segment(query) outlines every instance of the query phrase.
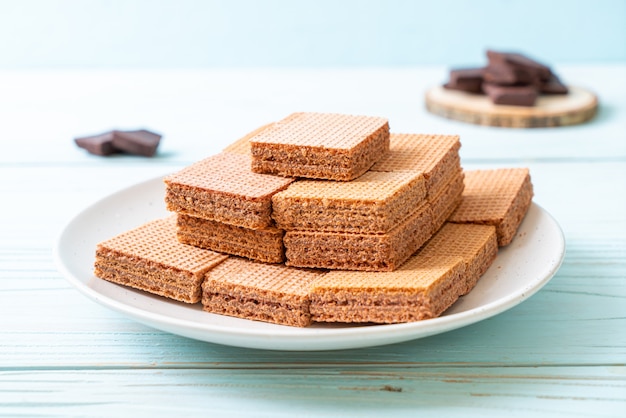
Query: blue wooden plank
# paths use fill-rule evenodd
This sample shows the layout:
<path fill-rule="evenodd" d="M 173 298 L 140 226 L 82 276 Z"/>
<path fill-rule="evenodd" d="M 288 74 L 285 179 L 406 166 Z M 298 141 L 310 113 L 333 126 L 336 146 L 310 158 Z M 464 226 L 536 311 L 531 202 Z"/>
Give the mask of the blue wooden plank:
<path fill-rule="evenodd" d="M 83 416 L 234 416 L 413 416 L 420 415 L 458 417 L 544 416 L 559 417 L 620 417 L 626 407 L 623 395 L 626 387 L 624 367 L 490 368 L 457 367 L 445 368 L 435 367 L 420 370 L 382 367 L 345 369 L 340 368 L 274 369 L 268 368 L 245 370 L 236 369 L 118 370 L 105 371 L 79 370 L 0 373 L 0 410 L 8 415 Z"/>

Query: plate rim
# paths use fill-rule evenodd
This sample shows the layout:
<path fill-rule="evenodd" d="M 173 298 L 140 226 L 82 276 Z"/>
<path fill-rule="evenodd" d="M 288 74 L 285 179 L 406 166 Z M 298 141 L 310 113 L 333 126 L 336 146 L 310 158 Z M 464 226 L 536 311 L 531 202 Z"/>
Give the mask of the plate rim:
<path fill-rule="evenodd" d="M 536 278 L 529 281 L 522 292 L 514 292 L 498 299 L 462 312 L 421 321 L 397 324 L 380 324 L 325 328 L 307 327 L 301 328 L 278 325 L 269 329 L 259 328 L 242 329 L 238 328 L 233 329 L 223 325 L 171 317 L 163 313 L 154 312 L 127 304 L 114 298 L 99 292 L 88 285 L 88 281 L 94 277 L 82 280 L 76 276 L 62 255 L 63 245 L 68 234 L 80 219 L 112 199 L 135 190 L 154 186 L 157 181 L 162 183 L 163 175 L 122 188 L 97 200 L 79 211 L 65 224 L 54 243 L 53 252 L 55 264 L 65 279 L 82 294 L 101 305 L 113 310 L 152 328 L 202 341 L 245 348 L 288 351 L 315 351 L 363 348 L 390 344 L 423 338 L 467 326 L 497 315 L 525 301 L 546 285 L 561 267 L 566 253 L 565 237 L 560 226 L 553 216 L 533 201 L 529 210 L 537 210 L 548 219 L 558 233 L 555 237 L 559 243 L 558 257 L 544 277 Z M 169 299 L 164 303 L 173 303 Z"/>

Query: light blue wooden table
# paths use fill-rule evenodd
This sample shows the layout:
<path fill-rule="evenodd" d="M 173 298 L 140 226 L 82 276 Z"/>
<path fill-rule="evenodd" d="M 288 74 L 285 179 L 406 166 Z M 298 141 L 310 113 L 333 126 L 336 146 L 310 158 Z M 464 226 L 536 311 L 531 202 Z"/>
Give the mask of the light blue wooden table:
<path fill-rule="evenodd" d="M 585 125 L 552 129 L 514 130 L 481 127 L 452 122 L 424 112 L 423 91 L 445 79 L 445 68 L 354 70 L 266 70 L 186 72 L 60 72 L 0 73 L 0 358 L 0 416 L 272 416 L 605 417 L 626 416 L 626 65 L 557 68 L 564 79 L 597 92 L 602 106 L 596 120 Z M 535 201 L 553 215 L 562 227 L 568 245 L 565 260 L 555 277 L 531 299 L 493 318 L 451 332 L 399 344 L 356 350 L 312 352 L 277 352 L 228 347 L 196 341 L 148 328 L 89 300 L 73 288 L 56 269 L 51 248 L 63 227 L 75 214 L 94 201 L 140 181 L 170 173 L 215 152 L 252 129 L 300 110 L 387 116 L 394 132 L 459 133 L 462 141 L 462 163 L 465 168 L 528 166 L 535 186 Z M 71 138 L 113 128 L 131 128 L 145 126 L 165 134 L 157 158 L 132 157 L 103 158 L 92 156 L 75 147 Z"/>

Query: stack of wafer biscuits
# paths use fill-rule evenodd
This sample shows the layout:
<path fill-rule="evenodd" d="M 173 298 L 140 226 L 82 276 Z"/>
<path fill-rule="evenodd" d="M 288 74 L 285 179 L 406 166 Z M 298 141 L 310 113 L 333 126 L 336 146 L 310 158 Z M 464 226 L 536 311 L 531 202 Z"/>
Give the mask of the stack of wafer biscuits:
<path fill-rule="evenodd" d="M 285 260 L 282 241 L 283 231 L 275 227 L 271 218 L 271 196 L 288 186 L 294 179 L 250 172 L 249 168 L 251 163 L 249 155 L 224 152 L 203 160 L 165 178 L 166 190 L 165 200 L 167 209 L 177 213 L 177 236 L 181 242 L 199 247 L 270 263 L 279 263 Z"/>
<path fill-rule="evenodd" d="M 355 179 L 369 169 L 389 148 L 389 124 L 386 118 L 337 114 L 302 112 L 292 114 L 286 118 L 267 127 L 250 138 L 253 172 L 273 174 L 294 177 L 302 177 L 345 181 Z"/>
<path fill-rule="evenodd" d="M 408 261 L 392 272 L 369 272 L 333 270 L 315 280 L 310 286 L 310 308 L 312 321 L 320 322 L 369 323 L 397 323 L 415 321 L 437 317 L 452 305 L 459 297 L 468 293 L 496 258 L 498 250 L 495 227 L 488 225 L 446 223 L 428 242 L 423 248 L 410 257 Z"/>
<path fill-rule="evenodd" d="M 426 203 L 426 193 L 423 174 L 415 172 L 376 172 L 370 171 L 357 179 L 349 182 L 318 181 L 310 180 L 299 181 L 273 197 L 273 215 L 279 227 L 285 229 L 284 243 L 286 251 L 287 265 L 303 267 L 380 271 L 389 271 L 396 268 L 430 237 L 432 216 L 430 209 Z"/>
<path fill-rule="evenodd" d="M 433 213 L 433 232 L 438 230 L 460 202 L 460 197 L 464 188 L 463 173 L 460 161 L 459 150 L 461 146 L 459 135 L 394 134 L 391 138 L 390 152 L 380 161 L 373 166 L 372 171 L 413 171 L 422 172 L 425 178 L 426 196 Z"/>
<path fill-rule="evenodd" d="M 393 271 L 404 262 L 437 231 L 459 202 L 463 187 L 463 178 L 458 151 L 460 147 L 459 136 L 392 134 L 390 140 L 390 150 L 367 172 L 355 180 L 344 182 L 313 180 L 298 180 L 272 197 L 273 217 L 280 228 L 286 230 L 284 241 L 288 266 L 369 271 Z"/>
<path fill-rule="evenodd" d="M 495 259 L 499 245 L 507 245 L 513 238 L 532 199 L 532 186 L 527 169 L 463 171 L 459 160 L 459 136 L 404 134 L 388 134 L 387 119 L 317 114 L 295 114 L 280 122 L 265 125 L 228 146 L 222 153 L 205 159 L 166 177 L 166 207 L 176 215 L 149 223 L 98 244 L 94 274 L 100 278 L 184 302 L 201 303 L 207 312 L 298 327 L 317 322 L 371 323 L 397 323 L 437 317 L 473 287 Z M 339 119 L 350 126 L 360 119 L 362 123 L 349 146 L 316 142 L 315 135 L 331 135 L 322 127 L 313 127 L 314 123 L 328 123 L 345 139 Z M 267 164 L 275 174 L 259 173 Z M 366 170 L 355 178 L 349 178 L 365 166 Z M 262 156 L 256 165 L 254 153 Z M 332 155 L 327 164 L 317 164 Z M 274 166 L 267 161 L 281 162 Z"/>

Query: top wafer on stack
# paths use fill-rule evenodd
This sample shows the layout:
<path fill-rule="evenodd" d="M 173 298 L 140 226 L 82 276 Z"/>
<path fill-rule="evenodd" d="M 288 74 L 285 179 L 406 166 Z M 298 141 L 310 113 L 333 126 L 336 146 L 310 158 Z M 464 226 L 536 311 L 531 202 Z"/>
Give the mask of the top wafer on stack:
<path fill-rule="evenodd" d="M 284 119 L 269 126 L 250 138 L 253 172 L 295 177 L 302 177 L 345 181 L 355 179 L 369 169 L 389 148 L 389 124 L 386 118 L 363 116 L 304 112 L 293 114 Z"/>

